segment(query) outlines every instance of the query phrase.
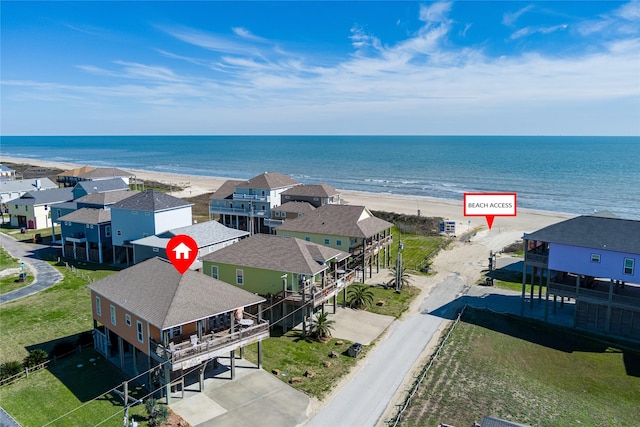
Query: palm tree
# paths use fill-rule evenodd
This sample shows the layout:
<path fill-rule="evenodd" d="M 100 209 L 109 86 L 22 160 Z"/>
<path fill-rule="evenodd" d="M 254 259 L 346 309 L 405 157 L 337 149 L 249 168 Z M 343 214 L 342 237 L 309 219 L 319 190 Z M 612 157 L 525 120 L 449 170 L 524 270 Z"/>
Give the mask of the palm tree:
<path fill-rule="evenodd" d="M 366 308 L 370 307 L 373 303 L 374 295 L 373 291 L 366 285 L 362 284 L 357 284 L 359 285 L 354 285 L 348 288 L 348 295 L 349 303 L 350 307 L 359 309 L 362 308 Z"/>
<path fill-rule="evenodd" d="M 389 273 L 391 279 L 388 283 L 388 285 L 400 289 L 404 286 L 407 286 L 411 284 L 411 278 L 405 269 L 404 265 L 400 265 L 400 286 L 396 286 L 397 270 L 397 266 L 392 267 Z"/>
<path fill-rule="evenodd" d="M 333 329 L 333 325 L 336 321 L 328 319 L 328 313 L 324 312 L 318 314 L 312 322 L 312 326 L 311 326 L 313 333 L 317 339 L 322 341 L 326 339 L 331 338 L 331 330 Z"/>

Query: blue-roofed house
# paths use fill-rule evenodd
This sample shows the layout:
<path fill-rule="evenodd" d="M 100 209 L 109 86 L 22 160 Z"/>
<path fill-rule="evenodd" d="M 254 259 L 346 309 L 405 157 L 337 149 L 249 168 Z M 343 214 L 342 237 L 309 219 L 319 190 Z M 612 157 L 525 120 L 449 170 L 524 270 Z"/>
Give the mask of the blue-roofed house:
<path fill-rule="evenodd" d="M 196 242 L 199 248 L 197 260 L 189 267 L 194 270 L 199 270 L 202 266 L 201 257 L 207 254 L 228 246 L 248 236 L 249 232 L 233 229 L 225 226 L 216 221 L 205 222 L 174 229 L 155 235 L 132 241 L 134 263 L 136 264 L 148 259 L 158 256 L 167 259 L 166 250 L 167 244 L 172 237 L 183 234 L 192 237 Z"/>
<path fill-rule="evenodd" d="M 111 210 L 91 208 L 81 208 L 58 218 L 61 226 L 62 252 L 64 257 L 80 260 L 100 263 L 112 261 L 111 218 Z"/>

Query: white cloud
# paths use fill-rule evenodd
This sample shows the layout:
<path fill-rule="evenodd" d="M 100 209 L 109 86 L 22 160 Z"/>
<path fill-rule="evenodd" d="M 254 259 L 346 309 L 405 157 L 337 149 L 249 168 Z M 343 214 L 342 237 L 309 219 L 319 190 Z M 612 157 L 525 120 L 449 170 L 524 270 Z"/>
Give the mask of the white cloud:
<path fill-rule="evenodd" d="M 502 21 L 503 25 L 510 27 L 514 26 L 516 21 L 524 14 L 532 10 L 534 7 L 533 5 L 529 5 L 522 8 L 515 12 L 511 13 L 504 13 Z"/>
<path fill-rule="evenodd" d="M 561 25 L 549 26 L 545 26 L 525 27 L 513 33 L 509 38 L 513 40 L 535 34 L 550 34 L 557 31 L 562 30 L 566 30 L 569 26 L 566 24 L 559 24 Z"/>

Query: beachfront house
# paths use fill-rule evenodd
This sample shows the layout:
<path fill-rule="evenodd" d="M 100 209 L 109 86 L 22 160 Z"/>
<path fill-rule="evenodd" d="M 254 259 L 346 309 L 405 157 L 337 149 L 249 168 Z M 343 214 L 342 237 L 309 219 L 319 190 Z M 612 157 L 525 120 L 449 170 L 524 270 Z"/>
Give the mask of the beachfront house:
<path fill-rule="evenodd" d="M 38 179 L 14 180 L 0 180 L 0 203 L 7 204 L 8 202 L 19 198 L 28 192 L 46 190 L 59 188 L 59 187 L 48 178 L 36 178 Z"/>
<path fill-rule="evenodd" d="M 34 229 L 40 229 L 47 228 L 52 226 L 51 215 L 51 206 L 54 204 L 72 200 L 73 197 L 71 189 L 59 188 L 28 192 L 19 198 L 11 201 L 7 204 L 7 208 L 10 218 L 10 224 L 15 227 Z"/>
<path fill-rule="evenodd" d="M 320 184 L 304 184 L 290 188 L 281 194 L 281 203 L 283 204 L 289 202 L 306 202 L 317 208 L 326 204 L 341 204 L 341 193 L 333 187 L 324 183 Z"/>
<path fill-rule="evenodd" d="M 113 256 L 114 263 L 130 265 L 134 261 L 132 241 L 146 237 L 156 235 L 171 229 L 192 225 L 192 204 L 168 194 L 151 190 L 146 190 L 111 205 Z"/>
<path fill-rule="evenodd" d="M 392 224 L 374 216 L 365 206 L 359 206 L 328 204 L 316 209 L 312 212 L 293 219 L 288 219 L 280 226 L 276 228 L 276 235 L 281 236 L 289 236 L 341 250 L 351 254 L 351 265 L 360 272 L 360 277 L 363 282 L 366 278 L 367 265 L 369 277 L 373 275 L 373 265 L 378 273 L 381 267 L 388 267 L 390 258 L 389 248 L 392 241 Z"/>
<path fill-rule="evenodd" d="M 136 264 L 148 259 L 158 256 L 167 259 L 166 246 L 170 239 L 177 235 L 187 235 L 193 238 L 198 246 L 198 255 L 194 263 L 189 267 L 193 270 L 200 270 L 202 266 L 201 257 L 207 254 L 228 246 L 237 242 L 241 239 L 246 237 L 250 234 L 245 231 L 228 228 L 216 221 L 209 221 L 178 228 L 177 228 L 155 235 L 131 241 L 133 248 L 133 259 Z"/>
<path fill-rule="evenodd" d="M 73 187 L 81 181 L 98 181 L 107 179 L 120 178 L 128 185 L 136 177 L 129 172 L 116 168 L 107 167 L 103 168 L 99 168 L 88 166 L 82 166 L 61 173 L 57 175 L 57 182 L 64 187 Z"/>
<path fill-rule="evenodd" d="M 149 390 L 165 385 L 167 403 L 170 403 L 171 387 L 178 384 L 184 385 L 182 375 L 188 369 L 198 368 L 200 391 L 203 391 L 204 369 L 209 362 L 216 362 L 219 357 L 229 355 L 231 379 L 235 378 L 235 352 L 239 349 L 242 358 L 244 346 L 258 342 L 258 365 L 262 365 L 262 340 L 269 337 L 269 323 L 261 318 L 261 304 L 264 298 L 192 270 L 181 274 L 168 261 L 158 258 L 152 258 L 88 285 L 91 295 L 94 345 L 96 350 L 132 377 L 148 370 L 147 382 Z M 151 370 L 155 366 L 161 373 L 158 386 L 155 382 Z"/>
<path fill-rule="evenodd" d="M 299 182 L 285 175 L 275 172 L 266 172 L 247 181 L 230 180 L 224 183 L 212 196 L 210 200 L 210 216 L 218 215 L 220 223 L 228 227 L 246 231 L 251 234 L 260 233 L 269 233 L 270 229 L 264 220 L 270 218 L 272 209 L 281 204 L 281 194 L 285 191 L 300 184 Z"/>
<path fill-rule="evenodd" d="M 7 181 L 14 180 L 16 176 L 15 172 L 16 171 L 2 164 L 0 164 L 0 181 Z"/>
<path fill-rule="evenodd" d="M 529 279 L 523 273 L 522 302 L 522 312 L 526 309 L 525 299 L 529 298 L 529 305 L 533 305 L 537 286 L 537 299 L 546 304 L 545 317 L 549 314 L 550 296 L 553 296 L 552 311 L 556 312 L 558 298 L 562 307 L 565 298 L 575 300 L 574 327 L 599 333 L 640 341 L 640 232 L 640 221 L 624 219 L 607 215 L 594 214 L 581 216 L 557 223 L 523 236 L 525 248 L 524 272 L 532 271 L 530 295 L 525 295 L 525 287 Z M 543 301 L 542 291 L 544 286 L 546 290 Z"/>
<path fill-rule="evenodd" d="M 129 189 L 129 185 L 121 178 L 110 178 L 108 179 L 93 181 L 80 181 L 74 186 L 72 191 L 75 200 L 92 193 L 102 193 L 114 191 L 127 190 Z"/>
<path fill-rule="evenodd" d="M 272 320 L 285 318 L 280 323 L 284 330 L 302 321 L 304 331 L 310 315 L 318 309 L 324 310 L 324 304 L 334 296 L 334 313 L 338 294 L 342 289 L 346 295 L 346 287 L 353 282 L 354 276 L 353 272 L 348 270 L 347 263 L 350 253 L 295 238 L 261 234 L 256 234 L 235 244 L 203 256 L 203 273 L 233 285 L 268 298 L 270 309 L 266 317 Z M 288 315 L 300 307 L 305 307 L 293 316 Z"/>

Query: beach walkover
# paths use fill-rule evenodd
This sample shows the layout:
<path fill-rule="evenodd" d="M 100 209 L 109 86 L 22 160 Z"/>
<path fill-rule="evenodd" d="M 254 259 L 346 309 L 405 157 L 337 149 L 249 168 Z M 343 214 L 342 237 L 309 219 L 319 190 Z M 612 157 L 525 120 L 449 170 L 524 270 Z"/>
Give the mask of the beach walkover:
<path fill-rule="evenodd" d="M 5 294 L 0 295 L 0 304 L 2 304 L 28 296 L 53 286 L 59 282 L 63 277 L 61 273 L 42 259 L 44 253 L 54 249 L 49 245 L 31 244 L 26 244 L 18 241 L 10 236 L 0 233 L 0 241 L 1 247 L 14 257 L 25 263 L 28 268 L 34 273 L 34 281 L 29 285 Z"/>

